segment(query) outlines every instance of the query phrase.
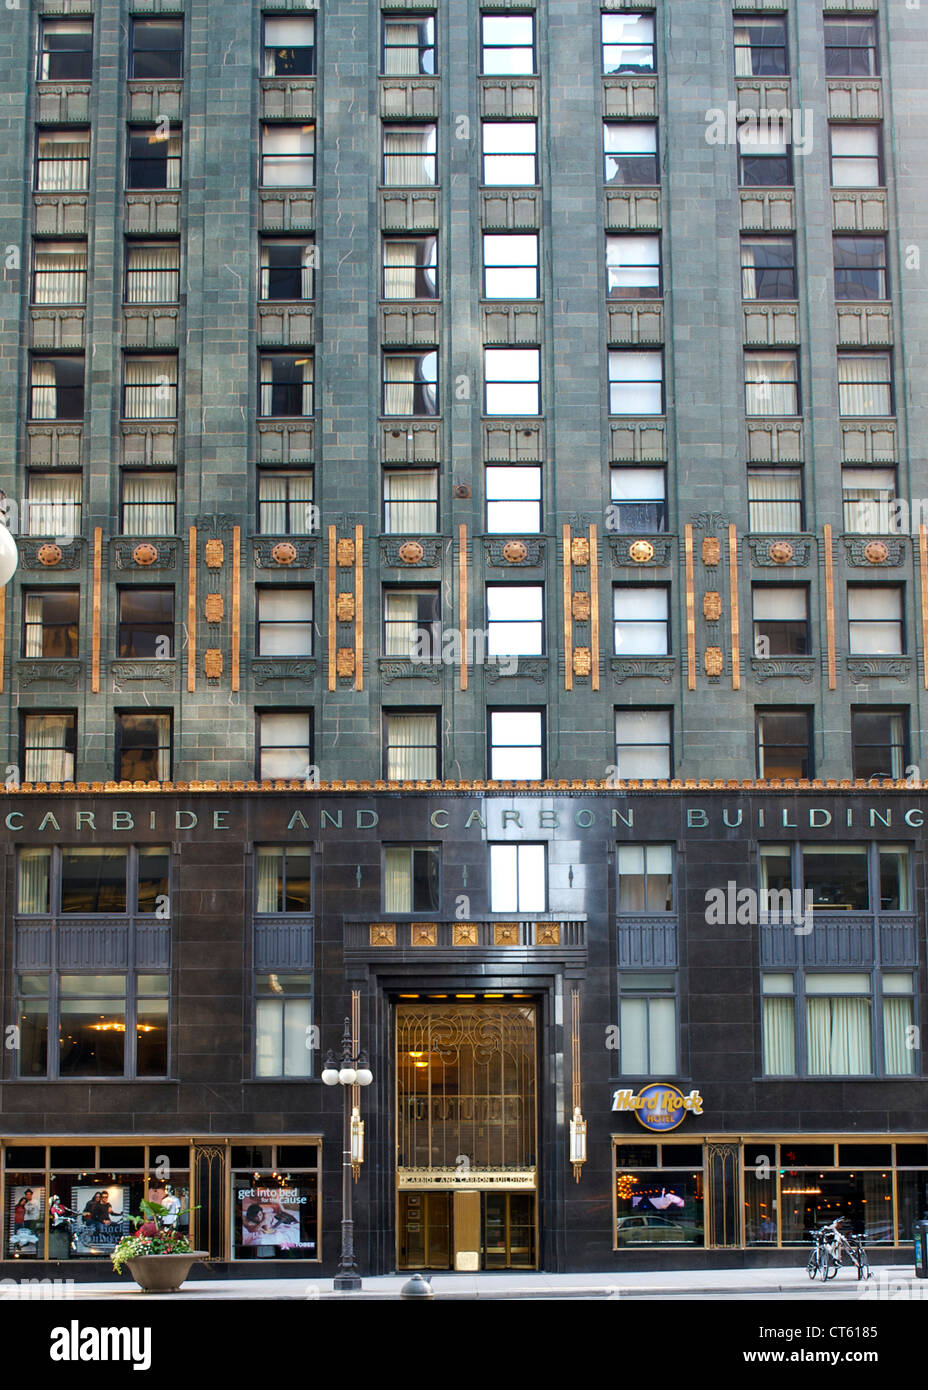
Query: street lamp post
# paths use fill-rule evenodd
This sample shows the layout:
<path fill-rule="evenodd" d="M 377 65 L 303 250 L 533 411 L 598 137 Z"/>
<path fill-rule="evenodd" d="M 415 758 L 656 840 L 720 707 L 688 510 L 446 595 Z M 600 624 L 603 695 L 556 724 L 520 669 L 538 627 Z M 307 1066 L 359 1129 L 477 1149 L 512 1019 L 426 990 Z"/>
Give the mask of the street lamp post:
<path fill-rule="evenodd" d="M 15 541 L 9 528 L 4 522 L 0 521 L 0 587 L 5 586 L 12 578 L 18 563 L 18 553 Z M 0 490 L 0 502 L 5 501 L 6 495 Z"/>
<path fill-rule="evenodd" d="M 327 1086 L 342 1085 L 344 1097 L 342 1186 L 341 1254 L 334 1284 L 335 1290 L 359 1290 L 362 1286 L 354 1249 L 352 1203 L 353 1161 L 360 1162 L 363 1157 L 363 1132 L 359 1118 L 353 1115 L 351 1103 L 351 1088 L 356 1085 L 365 1087 L 371 1084 L 373 1078 L 368 1066 L 367 1054 L 363 1050 L 352 1056 L 351 1022 L 345 1017 L 344 1031 L 341 1043 L 341 1057 L 338 1061 L 332 1049 L 328 1051 L 321 1079 Z"/>

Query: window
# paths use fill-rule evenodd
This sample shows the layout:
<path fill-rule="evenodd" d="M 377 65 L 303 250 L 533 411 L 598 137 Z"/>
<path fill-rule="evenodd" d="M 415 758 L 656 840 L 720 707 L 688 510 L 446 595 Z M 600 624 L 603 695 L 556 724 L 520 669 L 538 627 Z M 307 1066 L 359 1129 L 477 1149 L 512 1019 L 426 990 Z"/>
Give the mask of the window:
<path fill-rule="evenodd" d="M 674 912 L 672 845 L 668 844 L 619 844 L 618 849 L 618 912 L 653 913 Z"/>
<path fill-rule="evenodd" d="M 611 504 L 607 514 L 608 530 L 628 534 L 662 532 L 667 530 L 666 483 L 664 468 L 616 467 L 610 470 L 610 488 Z"/>
<path fill-rule="evenodd" d="M 24 848 L 18 852 L 18 887 L 17 912 L 23 914 L 71 913 L 80 915 L 92 913 L 126 913 L 128 909 L 140 915 L 156 913 L 168 901 L 170 852 L 167 846 L 145 847 L 134 850 L 111 847 L 74 848 L 54 851 L 48 848 Z"/>
<path fill-rule="evenodd" d="M 43 473 L 32 470 L 28 475 L 27 517 L 22 521 L 25 534 L 34 537 L 54 536 L 70 539 L 80 534 L 81 520 L 82 478 L 80 473 Z"/>
<path fill-rule="evenodd" d="M 735 15 L 734 23 L 735 76 L 740 77 L 784 75 L 788 72 L 786 22 L 785 17 L 763 17 Z"/>
<path fill-rule="evenodd" d="M 395 187 L 435 185 L 437 181 L 437 127 L 433 124 L 407 126 L 385 125 L 383 133 L 383 185 Z"/>
<path fill-rule="evenodd" d="M 147 711 L 143 713 L 116 713 L 116 776 L 118 780 L 141 781 L 167 781 L 171 779 L 172 743 L 172 717 L 169 712 L 161 713 Z"/>
<path fill-rule="evenodd" d="M 172 471 L 147 472 L 123 470 L 122 477 L 121 529 L 123 535 L 138 536 L 169 536 L 176 532 L 176 474 Z"/>
<path fill-rule="evenodd" d="M 847 124 L 829 126 L 831 157 L 831 185 L 835 188 L 861 188 L 882 186 L 882 169 L 880 127 L 876 125 Z"/>
<path fill-rule="evenodd" d="M 438 714 L 433 710 L 419 710 L 414 713 L 399 713 L 385 710 L 383 714 L 384 776 L 387 780 L 434 780 L 440 776 L 439 735 Z"/>
<path fill-rule="evenodd" d="M 130 304 L 164 304 L 177 302 L 179 291 L 180 249 L 178 242 L 128 242 L 126 253 L 126 270 L 125 303 Z"/>
<path fill-rule="evenodd" d="M 795 1004 L 793 975 L 765 973 L 761 976 L 762 986 L 762 1020 L 764 1067 L 764 1075 L 794 1075 L 796 1070 L 795 1023 Z"/>
<path fill-rule="evenodd" d="M 483 171 L 483 184 L 489 186 L 527 186 L 537 184 L 537 131 L 535 122 L 496 122 L 484 121 L 482 125 Z"/>
<path fill-rule="evenodd" d="M 23 780 L 28 783 L 43 782 L 65 782 L 74 780 L 76 741 L 76 714 L 67 712 L 22 714 L 22 754 Z"/>
<path fill-rule="evenodd" d="M 869 237 L 859 236 L 840 236 L 834 238 L 835 300 L 884 300 L 888 298 L 886 266 L 886 236 Z"/>
<path fill-rule="evenodd" d="M 535 70 L 534 39 L 534 19 L 532 15 L 508 15 L 481 16 L 481 72 L 485 75 L 501 75 L 532 74 Z"/>
<path fill-rule="evenodd" d="M 660 238 L 656 235 L 644 236 L 623 234 L 606 236 L 606 259 L 607 293 L 608 297 L 626 299 L 653 298 L 661 296 Z"/>
<path fill-rule="evenodd" d="M 540 411 L 540 350 L 536 348 L 527 349 L 505 348 L 484 348 L 485 387 L 485 414 L 490 415 L 538 415 Z"/>
<path fill-rule="evenodd" d="M 84 241 L 60 242 L 34 241 L 33 249 L 32 303 L 37 304 L 81 304 L 86 302 L 87 246 Z"/>
<path fill-rule="evenodd" d="M 867 707 L 851 711 L 851 725 L 853 774 L 856 779 L 883 778 L 902 779 L 908 760 L 908 708 L 886 709 Z"/>
<path fill-rule="evenodd" d="M 487 654 L 491 657 L 510 655 L 542 655 L 544 650 L 543 586 L 537 585 L 511 585 L 487 584 L 486 589 L 487 619 Z"/>
<path fill-rule="evenodd" d="M 438 414 L 438 354 L 434 351 L 422 353 L 383 353 L 383 412 L 385 416 L 433 416 Z"/>
<path fill-rule="evenodd" d="M 623 972 L 620 976 L 620 1071 L 622 1075 L 645 1076 L 673 1076 L 677 1071 L 675 979 L 672 973 Z"/>
<path fill-rule="evenodd" d="M 313 503 L 313 473 L 309 471 L 263 471 L 258 472 L 258 530 L 261 535 L 301 535 L 310 534 L 318 530 L 318 522 Z"/>
<path fill-rule="evenodd" d="M 258 845 L 256 849 L 256 912 L 260 914 L 300 913 L 307 914 L 311 912 L 312 855 L 310 849 L 299 846 Z"/>
<path fill-rule="evenodd" d="M 257 774 L 259 779 L 288 778 L 306 779 L 313 764 L 312 745 L 312 713 L 305 710 L 257 713 L 258 741 L 258 765 Z"/>
<path fill-rule="evenodd" d="M 616 655 L 666 655 L 670 650 L 669 597 L 667 588 L 636 585 L 627 587 L 613 586 L 614 650 Z"/>
<path fill-rule="evenodd" d="M 762 779 L 781 778 L 795 779 L 812 777 L 811 736 L 811 711 L 782 707 L 769 710 L 757 710 L 756 715 L 757 749 L 757 776 Z"/>
<path fill-rule="evenodd" d="M 607 121 L 604 125 L 604 177 L 606 183 L 624 186 L 656 185 L 659 181 L 657 157 L 657 127 L 655 123 L 639 122 L 617 122 Z"/>
<path fill-rule="evenodd" d="M 79 654 L 79 589 L 46 589 L 24 594 L 23 613 L 23 656 L 27 658 L 62 659 L 76 658 Z"/>
<path fill-rule="evenodd" d="M 311 124 L 277 125 L 263 124 L 262 129 L 260 174 L 260 182 L 262 187 L 280 187 L 306 188 L 314 186 L 315 127 Z"/>
<path fill-rule="evenodd" d="M 41 18 L 40 23 L 40 49 L 37 75 L 40 80 L 63 81 L 89 81 L 92 76 L 92 21 L 88 19 L 61 19 Z"/>
<path fill-rule="evenodd" d="M 84 412 L 84 355 L 64 357 L 33 358 L 31 363 L 30 418 L 34 420 L 82 420 Z"/>
<path fill-rule="evenodd" d="M 436 299 L 438 295 L 437 236 L 411 238 L 385 237 L 383 243 L 383 283 L 382 292 L 384 300 Z"/>
<path fill-rule="evenodd" d="M 124 418 L 128 420 L 147 419 L 172 419 L 177 417 L 177 378 L 178 364 L 176 356 L 153 357 L 138 357 L 126 356 L 124 366 Z"/>
<path fill-rule="evenodd" d="M 489 726 L 489 778 L 496 780 L 541 780 L 545 775 L 544 736 L 544 715 L 541 709 L 488 710 Z"/>
<path fill-rule="evenodd" d="M 172 127 L 172 133 L 155 126 L 129 128 L 128 140 L 127 188 L 131 190 L 158 189 L 172 190 L 181 188 L 181 165 L 182 137 L 178 127 Z"/>
<path fill-rule="evenodd" d="M 383 590 L 383 656 L 418 660 L 427 662 L 441 660 L 440 594 L 438 588 L 416 588 L 388 589 Z"/>
<path fill-rule="evenodd" d="M 435 18 L 430 15 L 397 15 L 383 18 L 383 74 L 390 76 L 434 75 L 436 71 Z"/>
<path fill-rule="evenodd" d="M 307 1077 L 312 1075 L 312 976 L 307 973 L 280 972 L 257 975 L 255 1015 L 255 1077 Z"/>
<path fill-rule="evenodd" d="M 58 976 L 58 1073 L 59 1077 L 136 1076 L 165 1076 L 168 1069 L 168 1033 L 169 979 L 168 974 L 62 974 Z M 102 1030 L 99 1019 L 106 1020 Z"/>
<path fill-rule="evenodd" d="M 803 502 L 801 469 L 779 468 L 772 469 L 748 469 L 749 524 L 751 532 L 786 533 L 801 531 L 803 526 Z"/>
<path fill-rule="evenodd" d="M 869 975 L 862 973 L 806 973 L 805 979 L 807 1038 L 807 1068 L 810 1075 L 841 1075 L 868 1074 L 873 1071 L 871 1036 L 871 984 Z"/>
<path fill-rule="evenodd" d="M 654 20 L 653 14 L 626 13 L 622 14 L 603 14 L 601 27 L 603 70 L 604 74 L 632 74 L 653 72 L 655 68 Z"/>
<path fill-rule="evenodd" d="M 148 20 L 132 19 L 129 78 L 151 80 L 178 79 L 183 75 L 183 20 Z"/>
<path fill-rule="evenodd" d="M 542 844 L 530 844 L 490 843 L 490 909 L 492 913 L 509 912 L 526 913 L 547 911 L 547 887 L 546 846 Z"/>
<path fill-rule="evenodd" d="M 739 156 L 739 182 L 742 187 L 789 186 L 793 182 L 790 148 L 781 125 L 752 120 L 739 125 L 737 133 Z"/>
<path fill-rule="evenodd" d="M 850 654 L 875 655 L 897 655 L 905 652 L 903 618 L 902 587 L 884 585 L 871 587 L 848 585 L 849 648 Z"/>
<path fill-rule="evenodd" d="M 311 656 L 313 652 L 313 589 L 289 587 L 271 588 L 258 588 L 257 595 L 257 654 L 264 657 L 287 656 Z"/>
<path fill-rule="evenodd" d="M 828 77 L 860 77 L 875 76 L 879 74 L 879 67 L 877 43 L 877 26 L 875 17 L 855 16 L 854 19 L 824 19 L 825 49 L 825 70 Z"/>
<path fill-rule="evenodd" d="M 534 299 L 538 297 L 538 233 L 516 235 L 483 233 L 484 297 L 488 299 Z"/>
<path fill-rule="evenodd" d="M 315 16 L 289 16 L 283 17 L 264 17 L 263 75 L 267 77 L 295 77 L 310 76 L 315 73 Z"/>
<path fill-rule="evenodd" d="M 276 353 L 261 355 L 259 361 L 259 416 L 266 417 L 302 418 L 312 416 L 314 408 L 314 357 Z"/>
<path fill-rule="evenodd" d="M 609 410 L 611 415 L 659 415 L 663 413 L 663 353 L 659 351 L 640 351 L 622 349 L 609 351 Z"/>
<path fill-rule="evenodd" d="M 741 237 L 742 298 L 746 300 L 796 299 L 795 249 L 793 237 Z"/>
<path fill-rule="evenodd" d="M 37 136 L 35 187 L 39 191 L 87 191 L 89 184 L 90 129 L 75 128 L 62 130 L 40 129 Z"/>
<path fill-rule="evenodd" d="M 868 353 L 838 352 L 838 378 L 839 412 L 841 416 L 889 416 L 893 414 L 893 400 L 891 359 L 889 353 Z"/>
<path fill-rule="evenodd" d="M 403 471 L 390 469 L 383 472 L 384 502 L 384 534 L 433 534 L 438 532 L 438 479 L 436 470 L 423 470 Z"/>
<path fill-rule="evenodd" d="M 672 774 L 672 727 L 670 710 L 639 708 L 616 710 L 616 762 L 618 779 L 636 779 L 669 778 Z"/>
<path fill-rule="evenodd" d="M 404 914 L 438 911 L 440 904 L 439 878 L 440 846 L 394 845 L 384 847 L 383 887 L 384 912 Z"/>
<path fill-rule="evenodd" d="M 316 261 L 315 245 L 312 240 L 269 239 L 263 237 L 260 247 L 260 298 L 264 301 L 310 301 L 314 296 L 313 271 Z"/>
<path fill-rule="evenodd" d="M 801 854 L 804 888 L 810 899 L 813 908 L 831 912 L 840 911 L 869 912 L 871 908 L 868 884 L 868 859 L 866 845 L 817 846 L 803 846 Z"/>
<path fill-rule="evenodd" d="M 799 412 L 798 375 L 798 360 L 796 352 L 745 352 L 745 413 L 749 416 L 796 416 Z"/>
<path fill-rule="evenodd" d="M 761 658 L 784 656 L 801 656 L 809 654 L 808 592 L 805 587 L 753 585 L 752 589 L 753 605 L 754 656 Z"/>
<path fill-rule="evenodd" d="M 842 471 L 844 529 L 848 532 L 879 534 L 891 533 L 899 529 L 895 505 L 896 493 L 896 468 L 880 468 L 874 467 L 856 468 L 844 467 Z"/>
<path fill-rule="evenodd" d="M 118 590 L 119 616 L 117 638 L 118 654 L 121 658 L 144 659 L 171 659 L 174 648 L 174 591 L 170 588 L 153 588 L 131 587 Z"/>
<path fill-rule="evenodd" d="M 527 465 L 511 466 L 487 465 L 485 472 L 486 502 L 486 526 L 489 533 L 537 534 L 542 530 L 542 471 L 540 467 Z"/>

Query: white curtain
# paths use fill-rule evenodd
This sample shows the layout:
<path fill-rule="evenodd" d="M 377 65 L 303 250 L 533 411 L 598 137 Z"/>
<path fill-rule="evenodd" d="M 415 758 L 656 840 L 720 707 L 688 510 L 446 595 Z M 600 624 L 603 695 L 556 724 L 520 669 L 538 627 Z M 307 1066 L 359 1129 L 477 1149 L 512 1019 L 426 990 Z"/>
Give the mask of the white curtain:
<path fill-rule="evenodd" d="M 167 144 L 166 176 L 165 189 L 179 189 L 181 185 L 181 135 L 170 135 Z"/>
<path fill-rule="evenodd" d="M 31 396 L 32 418 L 37 420 L 57 418 L 56 370 L 51 362 L 33 361 L 31 379 Z"/>
<path fill-rule="evenodd" d="M 314 244 L 310 243 L 301 247 L 301 275 L 300 298 L 304 300 L 313 299 L 313 274 Z M 268 300 L 270 292 L 271 245 L 263 244 L 261 248 L 261 299 Z"/>
<path fill-rule="evenodd" d="M 888 1073 L 897 1075 L 912 1074 L 915 1070 L 915 1049 L 907 1045 L 910 1029 L 913 1024 L 913 1003 L 910 997 L 883 997 L 884 1070 Z"/>
<path fill-rule="evenodd" d="M 28 658 L 40 658 L 44 655 L 43 648 L 43 624 L 42 620 L 43 604 L 43 595 L 32 593 L 26 595 L 24 618 L 25 628 L 25 650 L 24 655 Z"/>
<path fill-rule="evenodd" d="M 170 535 L 174 533 L 175 521 L 176 479 L 174 473 L 148 473 L 124 472 L 123 477 L 123 503 L 122 530 L 124 535 Z"/>
<path fill-rule="evenodd" d="M 434 779 L 437 775 L 436 722 L 434 715 L 394 715 L 388 717 L 387 780 Z"/>
<path fill-rule="evenodd" d="M 313 590 L 289 588 L 276 590 L 260 590 L 258 596 L 259 651 L 260 656 L 307 656 L 312 654 L 313 616 Z"/>
<path fill-rule="evenodd" d="M 783 356 L 759 357 L 747 357 L 745 363 L 746 392 L 747 396 L 746 409 L 748 415 L 795 415 L 797 408 L 796 375 L 796 363 L 792 353 Z"/>
<path fill-rule="evenodd" d="M 153 303 L 157 304 L 175 302 L 178 295 L 179 249 L 176 245 L 129 247 L 127 265 L 127 302 L 134 304 Z"/>
<path fill-rule="evenodd" d="M 263 129 L 262 150 L 262 184 L 267 187 L 312 187 L 314 175 L 314 126 L 308 125 L 291 127 L 266 125 Z"/>
<path fill-rule="evenodd" d="M 430 185 L 435 183 L 435 162 L 434 157 L 436 145 L 435 128 L 431 126 L 424 126 L 418 129 L 386 130 L 384 134 L 384 153 L 385 157 L 384 180 L 388 186 L 411 186 Z"/>
<path fill-rule="evenodd" d="M 292 713 L 261 715 L 261 777 L 266 778 L 302 778 L 306 776 L 309 763 L 309 714 Z"/>
<path fill-rule="evenodd" d="M 88 189 L 90 139 L 89 135 L 76 132 L 51 132 L 38 138 L 38 168 L 37 189 L 45 191 L 84 190 Z"/>
<path fill-rule="evenodd" d="M 766 996 L 763 1000 L 763 1031 L 764 1071 L 766 1075 L 790 1075 L 796 1072 L 795 1053 L 794 1003 L 792 997 Z"/>
<path fill-rule="evenodd" d="M 850 650 L 852 654 L 900 654 L 902 649 L 902 601 L 900 588 L 888 586 L 873 589 L 854 587 L 848 588 L 848 603 Z"/>
<path fill-rule="evenodd" d="M 747 77 L 753 75 L 752 55 L 750 46 L 751 38 L 751 30 L 749 26 L 736 23 L 734 33 L 736 77 Z"/>
<path fill-rule="evenodd" d="M 896 529 L 893 503 L 896 495 L 896 480 L 895 469 L 863 468 L 846 468 L 842 470 L 845 530 L 851 532 L 887 533 Z"/>
<path fill-rule="evenodd" d="M 838 356 L 839 413 L 843 416 L 885 416 L 891 414 L 890 366 L 888 355 L 842 354 Z"/>
<path fill-rule="evenodd" d="M 47 912 L 49 908 L 49 884 L 50 850 L 42 848 L 24 848 L 19 850 L 18 859 L 18 912 L 23 913 L 40 913 Z"/>
<path fill-rule="evenodd" d="M 176 411 L 177 362 L 175 358 L 143 359 L 126 358 L 125 367 L 125 419 L 145 419 L 174 418 Z"/>
<path fill-rule="evenodd" d="M 302 534 L 312 531 L 310 508 L 313 496 L 313 474 L 286 475 L 261 472 L 258 477 L 259 505 L 259 529 L 261 534 Z"/>
<path fill-rule="evenodd" d="M 289 366 L 289 359 L 279 359 L 272 357 L 263 357 L 260 364 L 261 400 L 261 416 L 272 416 L 276 413 L 274 407 L 274 384 L 285 385 L 292 381 L 298 385 L 297 379 L 284 374 Z M 295 365 L 302 367 L 301 378 L 302 386 L 300 405 L 300 416 L 311 416 L 313 412 L 313 358 L 306 358 L 298 361 Z M 280 360 L 281 364 L 279 374 L 275 375 L 275 367 Z"/>
<path fill-rule="evenodd" d="M 26 781 L 70 781 L 73 777 L 73 754 L 66 749 L 67 736 L 72 727 L 72 717 L 67 715 L 28 716 L 26 731 L 26 763 L 24 777 Z"/>
<path fill-rule="evenodd" d="M 642 709 L 616 712 L 616 755 L 620 779 L 652 778 L 665 778 L 670 776 L 670 716 L 666 711 Z"/>
<path fill-rule="evenodd" d="M 44 474 L 32 473 L 29 480 L 28 517 L 28 535 L 33 536 L 73 536 L 80 531 L 81 479 L 80 474 Z"/>
<path fill-rule="evenodd" d="M 870 1013 L 870 1000 L 866 998 L 840 997 L 807 997 L 808 1067 L 810 1074 L 827 1075 L 853 1075 L 868 1074 L 872 1071 Z"/>
<path fill-rule="evenodd" d="M 281 911 L 282 883 L 282 851 L 275 847 L 259 847 L 257 858 L 257 911 L 262 914 Z"/>
<path fill-rule="evenodd" d="M 413 414 L 414 398 L 414 387 L 416 376 L 416 358 L 410 357 L 386 356 L 384 364 L 385 379 L 384 398 L 384 414 L 389 416 L 396 415 L 409 415 Z"/>
<path fill-rule="evenodd" d="M 386 847 L 384 854 L 384 899 L 385 911 L 393 913 L 410 913 L 412 906 L 412 880 L 410 852 L 408 848 L 394 847 Z"/>
<path fill-rule="evenodd" d="M 742 249 L 742 298 L 747 299 L 753 299 L 757 298 L 756 289 L 756 278 L 754 262 L 754 248 L 750 245 L 744 245 Z M 736 48 L 736 55 L 740 52 Z"/>
<path fill-rule="evenodd" d="M 799 494 L 799 479 L 795 474 L 787 472 L 783 474 L 751 471 L 748 476 L 750 527 L 753 532 L 772 532 L 777 533 L 801 530 L 801 502 Z"/>
<path fill-rule="evenodd" d="M 385 595 L 385 619 L 384 656 L 409 657 L 416 653 L 416 636 L 418 629 L 418 598 L 416 594 L 390 592 Z"/>
<path fill-rule="evenodd" d="M 398 300 L 414 299 L 416 295 L 416 272 L 417 242 L 386 242 L 385 250 L 384 285 L 383 290 L 385 299 Z"/>
<path fill-rule="evenodd" d="M 86 298 L 86 282 L 87 254 L 85 245 L 49 244 L 37 243 L 34 258 L 34 278 L 33 295 L 35 304 L 66 304 L 83 303 Z"/>
<path fill-rule="evenodd" d="M 400 22 L 390 19 L 387 30 L 389 42 L 385 49 L 386 59 L 385 68 L 389 75 L 417 75 L 419 71 L 419 25 L 415 22 Z"/>
<path fill-rule="evenodd" d="M 433 533 L 437 527 L 437 475 L 431 471 L 415 472 L 391 472 L 384 474 L 385 504 L 385 527 L 387 534 L 420 533 Z"/>
<path fill-rule="evenodd" d="M 300 48 L 310 48 L 314 46 L 314 17 L 265 18 L 264 34 L 264 76 L 276 76 L 276 62 L 278 50 L 288 51 Z"/>

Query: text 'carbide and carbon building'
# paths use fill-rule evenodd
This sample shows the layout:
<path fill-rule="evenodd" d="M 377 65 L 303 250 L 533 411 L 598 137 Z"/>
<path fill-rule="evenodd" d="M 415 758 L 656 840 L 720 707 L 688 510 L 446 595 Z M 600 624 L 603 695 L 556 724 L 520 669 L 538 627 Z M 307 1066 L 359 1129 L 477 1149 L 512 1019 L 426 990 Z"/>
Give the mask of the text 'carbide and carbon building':
<path fill-rule="evenodd" d="M 347 1027 L 374 1075 L 353 1093 L 356 1242 L 361 1272 L 794 1262 L 808 1226 L 843 1214 L 868 1235 L 873 1258 L 898 1258 L 928 1191 L 923 749 L 928 603 L 924 270 L 926 10 L 884 0 L 705 0 L 262 4 L 245 0 L 6 0 L 0 176 L 2 485 L 21 564 L 0 598 L 4 764 L 0 1240 L 5 1271 L 57 1262 L 93 1279 L 145 1196 L 170 1199 L 218 1270 L 333 1272 L 339 1256 L 343 1088 L 322 1085 L 323 1060 Z"/>

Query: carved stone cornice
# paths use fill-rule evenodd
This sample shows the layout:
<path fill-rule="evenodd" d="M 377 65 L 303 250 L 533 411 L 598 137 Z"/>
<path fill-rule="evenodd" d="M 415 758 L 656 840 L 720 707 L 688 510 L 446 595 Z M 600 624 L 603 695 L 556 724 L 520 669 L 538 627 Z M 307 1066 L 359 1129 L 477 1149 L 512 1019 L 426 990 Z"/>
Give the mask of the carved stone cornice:
<path fill-rule="evenodd" d="M 811 683 L 816 666 L 816 659 L 812 657 L 770 658 L 751 657 L 751 666 L 755 679 L 761 683 L 769 679 L 796 677 L 806 683 Z"/>
<path fill-rule="evenodd" d="M 543 565 L 545 558 L 545 539 L 536 537 L 501 537 L 484 537 L 484 549 L 487 564 L 507 568 L 529 567 Z M 520 559 L 521 552 L 519 546 L 525 549 Z"/>
<path fill-rule="evenodd" d="M 728 533 L 729 519 L 718 512 L 708 511 L 694 515 L 691 519 L 691 525 L 695 531 L 711 534 L 724 532 Z"/>
<path fill-rule="evenodd" d="M 213 513 L 196 516 L 193 523 L 199 532 L 203 533 L 204 537 L 210 534 L 231 533 L 236 525 L 240 525 L 240 518 L 230 514 Z"/>
<path fill-rule="evenodd" d="M 673 537 L 668 535 L 621 534 L 608 536 L 613 567 L 628 567 L 633 569 L 662 566 L 669 564 L 671 560 Z M 652 551 L 648 558 L 636 559 L 631 547 L 637 547 L 640 553 L 646 554 L 648 547 Z"/>
<path fill-rule="evenodd" d="M 148 683 L 157 682 L 172 690 L 175 686 L 176 676 L 176 663 L 172 658 L 159 660 L 118 660 L 109 663 L 109 674 L 117 685 L 127 682 L 141 681 Z"/>
<path fill-rule="evenodd" d="M 78 538 L 66 544 L 55 542 L 53 546 L 48 541 L 18 541 L 19 565 L 21 569 L 51 573 L 79 568 L 82 561 L 82 541 Z M 60 557 L 52 564 L 44 563 L 39 558 L 40 549 L 47 554 L 50 547 L 60 552 Z"/>
<path fill-rule="evenodd" d="M 509 664 L 489 661 L 484 666 L 485 681 L 495 683 L 500 680 L 522 677 L 541 684 L 547 679 L 548 663 L 546 658 L 533 658 L 515 657 L 511 660 L 512 670 Z"/>
<path fill-rule="evenodd" d="M 35 683 L 46 682 L 62 685 L 69 688 L 77 688 L 82 672 L 82 664 L 79 660 L 65 661 L 39 659 L 19 661 L 15 663 L 14 676 L 16 684 L 21 688 L 27 688 Z"/>
<path fill-rule="evenodd" d="M 254 541 L 253 550 L 255 567 L 261 569 L 272 569 L 283 571 L 314 566 L 316 562 L 316 545 L 314 541 L 289 536 L 263 539 Z M 290 543 L 297 555 L 287 563 L 283 563 L 274 557 L 273 550 L 282 542 Z"/>
<path fill-rule="evenodd" d="M 146 538 L 146 543 L 150 544 L 157 552 L 157 558 L 146 564 L 139 563 L 134 557 L 134 553 L 139 547 L 139 541 L 135 540 L 111 542 L 111 551 L 114 568 L 122 570 L 151 571 L 174 569 L 177 563 L 177 542 L 173 540 L 164 540 L 160 538 Z"/>
<path fill-rule="evenodd" d="M 847 669 L 849 678 L 852 684 L 857 685 L 867 684 L 870 680 L 882 678 L 891 679 L 904 683 L 910 679 L 912 670 L 912 658 L 901 656 L 874 656 L 864 657 L 852 656 L 847 658 Z"/>
<path fill-rule="evenodd" d="M 442 557 L 443 539 L 439 537 L 399 536 L 380 539 L 381 564 L 403 570 L 427 568 L 434 568 L 440 566 Z M 411 542 L 421 550 L 421 556 L 416 559 L 403 560 L 400 555 L 401 548 L 405 547 Z"/>
<path fill-rule="evenodd" d="M 256 686 L 262 687 L 272 681 L 285 680 L 298 681 L 307 685 L 312 685 L 316 677 L 316 660 L 254 660 L 251 664 L 251 672 L 253 681 Z"/>
<path fill-rule="evenodd" d="M 423 679 L 435 683 L 440 683 L 442 668 L 441 663 L 422 662 L 392 658 L 384 658 L 379 661 L 381 680 L 385 685 L 397 680 L 414 679 Z"/>
<path fill-rule="evenodd" d="M 766 568 L 784 568 L 805 566 L 809 563 L 812 546 L 812 539 L 808 537 L 779 535 L 775 536 L 752 536 L 745 537 L 745 542 L 751 554 L 752 563 L 756 566 Z M 792 552 L 787 559 L 777 559 L 781 547 L 790 547 Z"/>
<path fill-rule="evenodd" d="M 885 568 L 899 566 L 905 562 L 907 549 L 906 542 L 902 537 L 894 536 L 844 535 L 843 540 L 848 565 L 869 568 Z"/>
<path fill-rule="evenodd" d="M 673 657 L 657 658 L 640 657 L 636 659 L 626 658 L 612 658 L 611 665 L 614 684 L 619 685 L 630 679 L 657 679 L 666 684 L 672 683 L 678 665 Z"/>

